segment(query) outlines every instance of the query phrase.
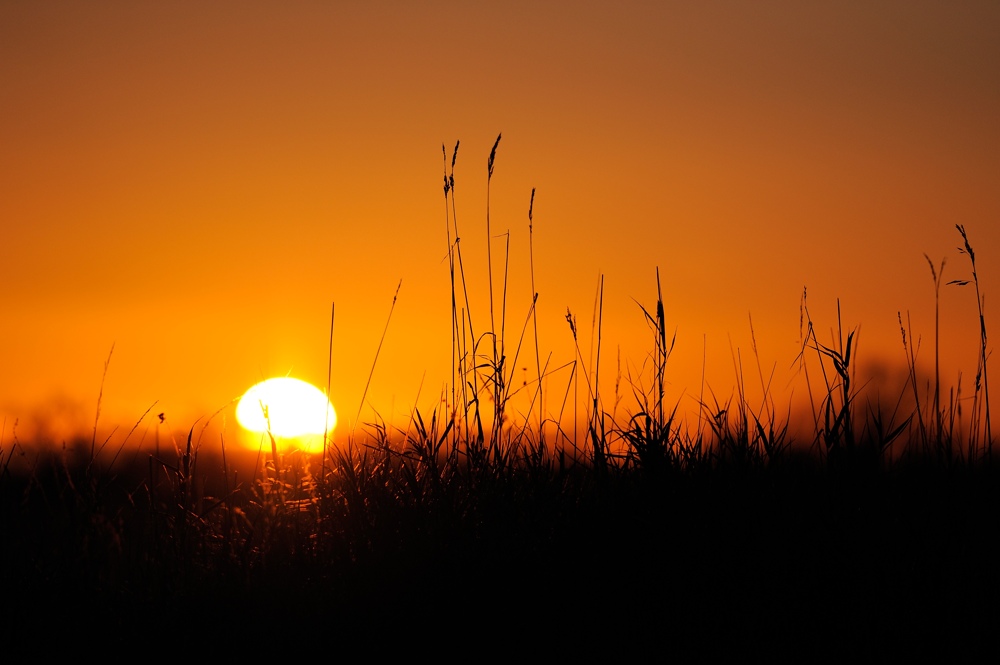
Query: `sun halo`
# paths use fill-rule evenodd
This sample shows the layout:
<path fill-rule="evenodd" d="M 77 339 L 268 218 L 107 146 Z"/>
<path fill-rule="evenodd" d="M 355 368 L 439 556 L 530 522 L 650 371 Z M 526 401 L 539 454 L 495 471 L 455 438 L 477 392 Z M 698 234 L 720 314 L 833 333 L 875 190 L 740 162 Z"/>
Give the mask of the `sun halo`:
<path fill-rule="evenodd" d="M 333 431 L 337 422 L 336 413 L 323 391 L 304 381 L 289 377 L 280 377 L 268 379 L 251 387 L 239 400 L 236 409 L 236 418 L 241 427 L 250 432 L 260 434 L 270 433 L 283 449 L 296 448 L 308 453 L 319 453 L 323 451 L 323 436 Z"/>

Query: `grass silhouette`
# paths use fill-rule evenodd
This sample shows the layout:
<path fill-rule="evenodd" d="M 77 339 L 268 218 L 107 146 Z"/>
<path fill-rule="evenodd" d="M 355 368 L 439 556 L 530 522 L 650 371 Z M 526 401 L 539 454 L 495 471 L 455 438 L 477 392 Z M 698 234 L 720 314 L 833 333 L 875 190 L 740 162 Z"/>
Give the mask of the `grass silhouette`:
<path fill-rule="evenodd" d="M 228 644 L 244 633 L 257 650 L 289 643 L 285 630 L 336 649 L 349 640 L 364 653 L 393 644 L 408 651 L 445 641 L 455 653 L 476 655 L 530 647 L 540 654 L 648 654 L 691 661 L 754 655 L 812 661 L 919 655 L 951 659 L 992 654 L 1000 585 L 994 554 L 1000 527 L 988 389 L 986 326 L 973 249 L 963 226 L 958 228 L 973 269 L 969 284 L 978 292 L 981 349 L 970 413 L 963 421 L 957 394 L 942 405 L 939 373 L 925 394 L 916 381 L 916 354 L 899 315 L 913 412 L 868 403 L 856 375 L 857 329 L 844 330 L 838 315 L 836 342 L 819 343 L 803 292 L 800 371 L 809 391 L 813 430 L 810 440 L 796 440 L 776 405 L 752 344 L 763 400 L 751 404 L 741 368 L 733 395 L 723 400 L 703 386 L 697 423 L 682 422 L 663 387 L 676 336 L 668 330 L 658 272 L 655 308 L 638 307 L 653 339 L 645 374 L 623 378 L 633 408 L 625 418 L 605 409 L 599 372 L 601 290 L 597 298 L 595 363 L 589 367 L 581 351 L 576 318 L 566 312 L 576 354 L 558 416 L 548 416 L 542 405 L 543 380 L 554 373 L 538 344 L 532 261 L 532 298 L 516 339 L 507 339 L 507 255 L 496 313 L 491 257 L 489 327 L 474 320 L 461 248 L 455 192 L 456 144 L 450 160 L 442 146 L 450 284 L 453 382 L 440 406 L 396 430 L 377 420 L 317 458 L 265 445 L 251 477 L 240 479 L 223 440 L 217 450 L 202 441 L 195 423 L 182 443 L 129 457 L 92 438 L 42 450 L 16 440 L 0 442 L 0 590 L 5 596 L 2 629 L 9 640 L 43 639 L 53 631 L 108 645 L 142 645 L 165 631 L 177 639 L 204 631 Z M 581 388 L 586 391 L 583 437 L 563 428 L 562 413 Z M 521 355 L 534 356 L 535 376 L 518 388 L 513 376 Z M 511 413 L 510 400 L 518 389 L 532 390 L 528 414 Z M 943 270 L 929 261 L 938 300 Z M 488 183 L 496 165 L 499 135 L 488 160 Z M 532 237 L 534 190 L 527 218 Z"/>

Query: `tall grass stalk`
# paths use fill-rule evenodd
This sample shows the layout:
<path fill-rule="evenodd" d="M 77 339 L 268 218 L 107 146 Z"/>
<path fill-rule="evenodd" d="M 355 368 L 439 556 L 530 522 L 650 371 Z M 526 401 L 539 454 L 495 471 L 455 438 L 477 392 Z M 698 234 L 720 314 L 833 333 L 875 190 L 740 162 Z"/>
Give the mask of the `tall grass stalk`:
<path fill-rule="evenodd" d="M 916 366 L 916 362 L 919 349 L 919 340 L 915 343 L 913 339 L 911 321 L 909 311 L 905 327 L 902 321 L 901 313 L 897 312 L 908 375 L 907 384 L 911 387 L 914 401 L 914 414 L 917 419 L 917 434 L 920 438 L 920 444 L 922 452 L 926 456 L 930 444 L 927 429 L 925 425 L 922 405 L 919 390 Z"/>
<path fill-rule="evenodd" d="M 813 386 L 809 371 L 809 367 L 806 356 L 806 352 L 809 347 L 810 341 L 814 338 L 813 323 L 808 313 L 807 296 L 807 288 L 804 286 L 800 300 L 799 351 L 795 361 L 804 378 L 813 424 L 813 432 L 819 432 L 821 428 L 816 403 L 816 398 L 813 392 Z M 814 444 L 819 442 L 814 439 Z"/>
<path fill-rule="evenodd" d="M 401 287 L 402 281 L 401 279 L 395 291 L 387 318 L 386 323 L 382 332 L 363 392 L 356 418 L 351 427 L 352 437 L 359 422 L 367 395 L 384 340 L 388 330 Z"/>
<path fill-rule="evenodd" d="M 596 391 L 590 380 L 590 373 L 586 370 L 587 364 L 583 356 L 579 345 L 577 319 L 568 307 L 565 318 L 569 326 L 573 340 L 575 355 L 571 380 L 573 386 L 574 398 L 573 439 L 574 443 L 579 443 L 578 416 L 577 405 L 579 401 L 579 378 L 581 374 L 586 384 L 586 398 L 595 404 L 597 399 Z M 587 439 L 589 444 L 589 432 L 593 417 L 589 405 L 586 414 L 588 425 Z"/>
<path fill-rule="evenodd" d="M 111 359 L 114 349 L 114 344 L 113 342 L 106 361 L 105 359 L 95 413 L 95 417 L 91 442 L 90 456 L 92 461 L 96 453 L 96 447 L 97 429 L 100 416 L 105 382 Z"/>
<path fill-rule="evenodd" d="M 331 305 L 331 315 L 329 337 L 327 367 L 327 381 L 325 395 L 327 402 L 327 406 L 325 410 L 324 419 L 323 447 L 321 459 L 321 469 L 319 478 L 321 482 L 325 481 L 326 475 L 326 465 L 330 433 L 329 408 L 332 379 L 332 370 L 333 344 L 335 317 L 335 301 Z"/>
<path fill-rule="evenodd" d="M 475 368 L 474 350 L 470 351 L 468 339 L 476 340 L 461 249 L 456 198 L 456 182 L 454 174 L 460 142 L 456 141 L 451 158 L 450 171 L 446 170 L 444 178 L 445 216 L 451 286 L 452 316 L 452 345 L 454 352 L 453 364 L 457 358 L 457 373 L 454 377 L 453 386 L 457 385 L 461 395 L 461 409 L 465 442 L 472 439 L 471 422 L 475 421 L 478 437 L 482 437 L 482 424 L 477 415 L 472 418 L 469 417 L 478 395 L 478 379 Z M 455 269 L 457 264 L 464 305 L 459 309 L 456 290 Z M 459 407 L 453 389 L 452 410 L 457 412 Z M 458 445 L 459 431 L 456 427 L 454 445 Z M 447 157 L 443 143 L 442 148 L 447 170 Z M 453 224 L 454 244 L 451 239 Z"/>
<path fill-rule="evenodd" d="M 955 225 L 962 238 L 964 246 L 957 249 L 961 253 L 969 256 L 972 272 L 972 283 L 975 289 L 979 318 L 980 340 L 972 413 L 972 425 L 970 447 L 982 451 L 988 461 L 992 459 L 993 440 L 991 426 L 987 363 L 990 354 L 988 343 L 984 312 L 984 297 L 980 291 L 975 254 L 963 225 Z M 954 280 L 948 283 L 963 286 L 969 285 L 970 280 Z M 984 438 L 980 447 L 978 443 L 980 429 L 980 419 L 982 419 L 983 434 Z"/>
<path fill-rule="evenodd" d="M 503 326 L 505 311 L 501 310 L 501 329 L 498 337 L 495 319 L 494 289 L 492 263 L 492 249 L 493 237 L 491 229 L 491 206 L 490 202 L 491 184 L 495 166 L 496 153 L 502 134 L 498 135 L 489 155 L 487 167 L 486 210 L 487 263 L 490 316 L 490 330 L 488 334 L 491 341 L 492 357 L 487 360 L 490 375 L 488 381 L 492 389 L 493 417 L 490 446 L 498 444 L 502 421 L 501 399 L 504 388 L 503 379 L 504 373 Z M 503 306 L 505 308 L 506 292 L 506 267 L 505 268 Z M 509 248 L 509 234 L 507 240 Z"/>
<path fill-rule="evenodd" d="M 604 469 L 607 465 L 608 459 L 607 440 L 604 415 L 599 404 L 600 366 L 602 345 L 601 341 L 603 320 L 604 275 L 600 276 L 596 306 L 596 358 L 593 369 L 594 380 L 591 411 L 588 428 L 588 432 L 592 445 L 593 462 L 596 469 Z"/>
<path fill-rule="evenodd" d="M 538 293 L 535 282 L 534 256 L 533 249 L 533 207 L 536 190 L 533 186 L 528 209 L 529 231 L 529 265 L 532 296 L 532 317 L 536 366 L 536 378 L 538 382 L 537 392 L 539 433 L 540 438 L 544 440 L 544 397 L 542 381 L 542 367 L 540 359 L 540 347 L 538 331 L 537 310 Z"/>
<path fill-rule="evenodd" d="M 930 269 L 934 286 L 935 307 L 934 312 L 935 323 L 934 334 L 934 386 L 932 407 L 934 416 L 934 429 L 932 435 L 937 447 L 942 447 L 943 425 L 943 416 L 941 408 L 940 395 L 941 382 L 940 375 L 940 288 L 944 273 L 945 259 L 941 260 L 940 267 L 937 271 L 928 254 L 923 254 Z"/>

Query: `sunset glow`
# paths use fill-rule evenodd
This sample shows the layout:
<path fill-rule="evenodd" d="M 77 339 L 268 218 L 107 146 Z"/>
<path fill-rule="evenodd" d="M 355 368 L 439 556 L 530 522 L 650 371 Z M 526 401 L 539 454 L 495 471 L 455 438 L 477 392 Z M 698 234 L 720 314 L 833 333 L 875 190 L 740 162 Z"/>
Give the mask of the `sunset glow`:
<path fill-rule="evenodd" d="M 0 330 L 0 415 L 20 438 L 53 441 L 91 431 L 104 360 L 115 346 L 102 394 L 101 424 L 134 423 L 153 404 L 179 432 L 220 409 L 259 377 L 295 371 L 317 386 L 334 370 L 331 399 L 357 419 L 341 435 L 381 420 L 404 429 L 412 413 L 440 403 L 440 387 L 463 388 L 452 372 L 452 303 L 448 243 L 462 250 L 458 304 L 469 335 L 504 329 L 509 362 L 531 314 L 511 381 L 537 380 L 549 359 L 540 404 L 523 390 L 511 406 L 551 423 L 587 409 L 583 391 L 567 391 L 571 363 L 580 360 L 605 383 L 641 367 L 651 342 L 639 304 L 653 307 L 659 269 L 668 329 L 678 331 L 665 396 L 696 418 L 702 384 L 724 396 L 736 380 L 733 358 L 756 350 L 776 400 L 805 395 L 794 362 L 801 349 L 800 306 L 804 289 L 820 339 L 828 344 L 840 310 L 844 329 L 860 326 L 858 368 L 892 378 L 882 399 L 898 396 L 906 369 L 898 315 L 911 322 L 919 372 L 933 371 L 934 288 L 924 255 L 945 266 L 940 297 L 940 373 L 950 388 L 977 372 L 978 302 L 972 289 L 943 285 L 971 277 L 954 225 L 963 223 L 976 247 L 987 324 L 996 318 L 1000 281 L 1000 122 L 1000 5 L 989 3 L 886 2 L 843 5 L 769 0 L 764 2 L 467 4 L 266 3 L 49 5 L 45 3 L 0 3 L 0 218 L 8 251 L 0 265 L 5 325 Z M 447 207 L 442 197 L 442 144 L 457 196 Z M 488 192 L 485 160 L 502 131 Z M 567 307 L 579 321 L 577 341 L 566 324 Z M 336 330 L 330 345 L 330 304 L 336 303 Z M 235 422 L 230 411 L 211 425 Z"/>

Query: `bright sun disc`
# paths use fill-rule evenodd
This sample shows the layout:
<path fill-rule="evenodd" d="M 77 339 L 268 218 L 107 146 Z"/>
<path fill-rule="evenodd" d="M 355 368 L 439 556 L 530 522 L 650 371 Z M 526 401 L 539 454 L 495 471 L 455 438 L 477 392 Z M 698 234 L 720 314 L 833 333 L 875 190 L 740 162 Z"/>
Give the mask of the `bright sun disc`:
<path fill-rule="evenodd" d="M 323 435 L 334 430 L 337 420 L 336 412 L 323 392 L 307 382 L 292 378 L 272 378 L 253 386 L 241 397 L 236 408 L 236 418 L 240 425 L 247 430 L 257 433 L 270 432 L 277 439 L 295 439 L 294 444 L 307 452 L 321 452 L 323 448 Z"/>

